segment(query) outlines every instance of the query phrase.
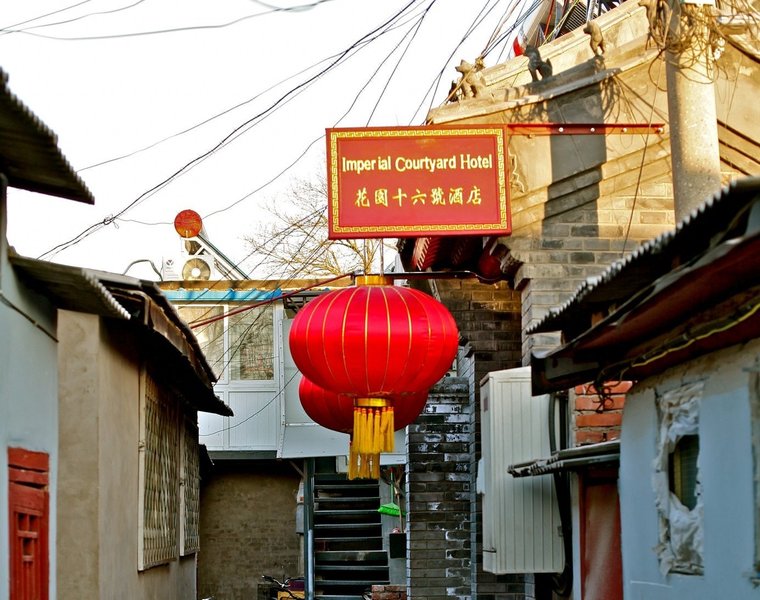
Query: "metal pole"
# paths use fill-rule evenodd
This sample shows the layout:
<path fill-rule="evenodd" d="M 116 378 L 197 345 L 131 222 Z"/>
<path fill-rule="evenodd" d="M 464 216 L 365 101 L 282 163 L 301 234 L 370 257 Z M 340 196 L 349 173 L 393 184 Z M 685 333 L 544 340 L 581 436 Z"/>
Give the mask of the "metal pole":
<path fill-rule="evenodd" d="M 315 581 L 314 572 L 314 536 L 313 521 L 314 499 L 314 479 L 315 463 L 314 458 L 307 458 L 304 465 L 305 469 L 304 502 L 304 570 L 305 596 L 307 600 L 314 600 L 314 585 Z"/>

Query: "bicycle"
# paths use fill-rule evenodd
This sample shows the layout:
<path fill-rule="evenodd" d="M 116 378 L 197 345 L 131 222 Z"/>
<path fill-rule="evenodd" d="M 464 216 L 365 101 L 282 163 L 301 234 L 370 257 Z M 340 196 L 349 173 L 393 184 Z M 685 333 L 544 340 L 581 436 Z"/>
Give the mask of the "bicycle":
<path fill-rule="evenodd" d="M 271 591 L 273 595 L 271 596 L 272 600 L 276 600 L 279 598 L 295 598 L 299 600 L 303 598 L 303 594 L 299 595 L 292 593 L 296 591 L 302 592 L 303 588 L 303 577 L 291 578 L 286 578 L 283 582 L 269 575 L 262 575 L 262 580 L 272 585 Z M 282 597 L 281 593 L 288 594 Z"/>

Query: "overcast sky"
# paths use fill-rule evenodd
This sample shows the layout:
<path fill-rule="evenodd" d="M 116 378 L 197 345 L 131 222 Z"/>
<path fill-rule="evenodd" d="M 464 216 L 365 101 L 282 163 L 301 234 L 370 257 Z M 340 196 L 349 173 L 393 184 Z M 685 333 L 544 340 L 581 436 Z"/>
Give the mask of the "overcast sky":
<path fill-rule="evenodd" d="M 9 190 L 9 242 L 24 255 L 122 273 L 133 260 L 149 259 L 160 269 L 162 259 L 178 254 L 179 240 L 171 224 L 178 211 L 189 208 L 201 213 L 209 238 L 237 263 L 247 254 L 242 239 L 262 218 L 264 203 L 279 198 L 292 175 L 307 177 L 324 170 L 324 128 L 422 124 L 429 106 L 441 104 L 457 74 L 453 67 L 463 59 L 472 62 L 486 46 L 511 2 L 504 0 L 272 0 L 266 3 L 249 0 L 98 0 L 74 1 L 10 0 L 3 5 L 0 41 L 1 68 L 8 74 L 10 91 L 58 135 L 60 148 L 96 197 L 94 207 L 15 190 Z M 43 254 L 105 219 L 108 224 L 60 252 Z M 156 279 L 151 269 L 143 263 L 129 270 L 130 275 Z M 486 56 L 487 67 L 497 62 L 500 48 Z"/>

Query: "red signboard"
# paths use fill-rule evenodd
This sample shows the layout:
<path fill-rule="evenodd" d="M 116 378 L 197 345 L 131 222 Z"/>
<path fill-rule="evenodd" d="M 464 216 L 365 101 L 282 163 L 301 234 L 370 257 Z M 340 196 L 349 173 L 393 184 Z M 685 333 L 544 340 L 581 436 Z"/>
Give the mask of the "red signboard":
<path fill-rule="evenodd" d="M 329 239 L 463 235 L 507 235 L 511 229 L 507 190 L 506 169 L 507 160 L 506 133 L 502 126 L 472 126 L 455 127 L 414 127 L 339 129 L 327 129 Z"/>

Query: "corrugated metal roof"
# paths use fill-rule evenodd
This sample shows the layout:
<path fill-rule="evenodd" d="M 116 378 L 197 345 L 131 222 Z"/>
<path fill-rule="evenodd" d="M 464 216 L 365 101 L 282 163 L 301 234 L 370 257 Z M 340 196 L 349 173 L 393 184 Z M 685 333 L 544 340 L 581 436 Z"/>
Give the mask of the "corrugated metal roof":
<path fill-rule="evenodd" d="M 620 457 L 620 444 L 619 440 L 603 442 L 555 451 L 549 458 L 540 458 L 509 466 L 507 470 L 513 477 L 523 477 L 538 476 L 556 472 L 572 471 L 594 467 L 611 466 L 618 466 Z"/>
<path fill-rule="evenodd" d="M 92 204 L 94 199 L 91 193 L 70 165 L 57 145 L 57 136 L 34 115 L 7 87 L 8 75 L 0 68 L 0 172 L 7 177 L 9 186 L 26 190 Z"/>
<path fill-rule="evenodd" d="M 190 290 L 182 288 L 176 290 L 168 289 L 164 289 L 163 292 L 168 299 L 173 302 L 209 302 L 213 303 L 222 302 L 249 302 L 256 301 L 273 300 L 281 297 L 283 292 L 279 289 L 275 290 L 252 290 L 218 289 Z"/>
<path fill-rule="evenodd" d="M 126 276 L 11 255 L 10 260 L 14 268 L 30 287 L 47 296 L 56 307 L 64 309 L 118 319 L 129 324 L 144 341 L 146 348 L 150 348 L 165 376 L 177 386 L 190 404 L 199 410 L 227 416 L 233 416 L 232 410 L 213 393 L 215 377 L 201 349 L 196 337 L 155 283 Z"/>
<path fill-rule="evenodd" d="M 557 313 L 548 317 L 542 327 L 543 331 L 561 329 L 565 344 L 547 353 L 534 353 L 531 358 L 533 393 L 538 394 L 567 388 L 590 381 L 597 383 L 622 379 L 644 379 L 696 357 L 751 340 L 760 335 L 760 177 L 742 179 L 716 195 L 693 213 L 672 232 L 655 238 L 626 260 L 609 268 L 601 278 L 585 287 Z"/>
<path fill-rule="evenodd" d="M 54 304 L 59 308 L 121 319 L 130 319 L 130 314 L 107 289 L 93 273 L 81 268 L 56 264 L 11 254 L 10 259 L 16 271 L 20 273 L 30 287 L 47 296 L 55 296 Z"/>

